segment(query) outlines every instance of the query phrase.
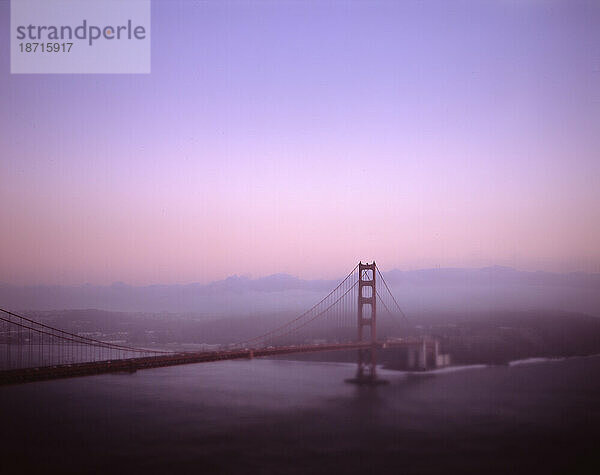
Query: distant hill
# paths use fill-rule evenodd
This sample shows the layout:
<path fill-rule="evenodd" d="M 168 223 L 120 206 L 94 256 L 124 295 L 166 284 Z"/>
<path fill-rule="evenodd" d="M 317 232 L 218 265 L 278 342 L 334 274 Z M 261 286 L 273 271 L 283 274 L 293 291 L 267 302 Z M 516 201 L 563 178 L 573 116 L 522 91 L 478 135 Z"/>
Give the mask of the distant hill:
<path fill-rule="evenodd" d="M 448 268 L 407 271 L 393 270 L 385 273 L 386 280 L 395 284 L 434 285 L 442 284 L 455 285 L 517 285 L 554 286 L 580 288 L 600 289 L 600 274 L 578 273 L 554 273 L 538 271 L 534 272 L 520 271 L 513 268 L 501 266 L 492 266 L 477 269 L 463 268 Z"/>
<path fill-rule="evenodd" d="M 39 310 L 92 308 L 115 311 L 160 313 L 165 312 L 188 313 L 211 316 L 256 314 L 263 312 L 289 312 L 300 311 L 317 301 L 338 283 L 334 280 L 305 280 L 286 274 L 275 274 L 266 277 L 254 279 L 236 276 L 205 284 L 133 286 L 121 283 L 104 286 L 85 285 L 79 286 L 26 286 L 0 285 L 0 306 L 14 310 Z M 581 312 L 600 316 L 600 274 L 571 273 L 525 272 L 510 268 L 497 266 L 476 269 L 454 268 L 430 269 L 407 271 L 393 270 L 383 273 L 401 305 L 407 313 L 417 315 L 434 311 L 449 311 L 466 313 L 499 310 L 548 309 Z"/>

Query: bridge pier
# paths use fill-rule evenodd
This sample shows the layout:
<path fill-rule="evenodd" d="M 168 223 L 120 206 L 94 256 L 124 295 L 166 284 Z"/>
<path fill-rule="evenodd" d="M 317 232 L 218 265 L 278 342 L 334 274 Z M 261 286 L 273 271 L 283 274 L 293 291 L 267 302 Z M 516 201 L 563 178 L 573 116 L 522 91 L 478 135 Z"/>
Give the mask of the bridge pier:
<path fill-rule="evenodd" d="M 424 372 L 427 368 L 427 348 L 425 338 L 423 338 L 420 344 L 419 351 L 418 364 L 418 368 Z"/>
<path fill-rule="evenodd" d="M 356 376 L 355 378 L 346 379 L 345 381 L 352 384 L 372 386 L 386 384 L 389 382 L 383 379 L 378 378 L 376 368 L 376 347 L 372 346 L 371 348 L 358 350 L 358 366 Z"/>
<path fill-rule="evenodd" d="M 406 348 L 406 368 L 409 370 L 425 371 L 438 366 L 438 360 L 440 359 L 439 346 L 439 341 L 436 339 L 433 340 L 426 337 L 421 337 L 420 340 L 412 343 Z"/>

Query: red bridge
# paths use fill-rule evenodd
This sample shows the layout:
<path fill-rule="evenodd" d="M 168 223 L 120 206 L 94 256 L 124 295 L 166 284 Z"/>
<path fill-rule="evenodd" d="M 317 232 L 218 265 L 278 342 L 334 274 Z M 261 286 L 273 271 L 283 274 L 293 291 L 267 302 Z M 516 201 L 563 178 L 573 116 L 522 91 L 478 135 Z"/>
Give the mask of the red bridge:
<path fill-rule="evenodd" d="M 215 351 L 193 352 L 181 352 L 158 349 L 141 348 L 104 341 L 58 329 L 6 310 L 0 309 L 0 384 L 11 384 L 123 371 L 131 372 L 143 369 L 177 365 L 301 353 L 348 350 L 358 350 L 358 366 L 356 378 L 348 381 L 363 384 L 376 384 L 381 382 L 376 375 L 376 351 L 388 348 L 405 348 L 412 368 L 426 369 L 429 361 L 437 362 L 439 344 L 436 340 L 425 337 L 412 337 L 377 339 L 378 304 L 382 306 L 386 316 L 395 322 L 399 332 L 406 318 L 375 263 L 367 264 L 359 263 L 337 287 L 310 309 L 279 327 L 245 341 L 234 343 Z M 322 335 L 336 335 L 328 340 Z"/>

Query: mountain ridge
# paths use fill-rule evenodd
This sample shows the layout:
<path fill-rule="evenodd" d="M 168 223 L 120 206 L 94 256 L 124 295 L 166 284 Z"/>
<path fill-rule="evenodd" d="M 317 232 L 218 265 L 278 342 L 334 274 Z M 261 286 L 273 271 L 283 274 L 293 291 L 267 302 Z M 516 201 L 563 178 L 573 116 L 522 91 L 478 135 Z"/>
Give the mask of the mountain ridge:
<path fill-rule="evenodd" d="M 117 311 L 172 311 L 181 312 L 194 311 L 228 313 L 240 311 L 266 311 L 303 307 L 319 300 L 338 284 L 341 279 L 302 279 L 284 272 L 256 278 L 236 275 L 208 283 L 133 285 L 117 282 L 107 285 L 95 285 L 85 284 L 77 286 L 45 285 L 24 286 L 0 284 L 0 307 L 16 310 L 39 310 L 85 308 L 96 308 Z M 442 304 L 464 301 L 464 306 L 471 302 L 497 301 L 503 299 L 507 302 L 529 300 L 528 308 L 535 304 L 552 308 L 558 303 L 562 309 L 600 313 L 600 288 L 600 274 L 579 272 L 557 273 L 538 271 L 521 271 L 510 267 L 489 266 L 478 268 L 441 268 L 410 270 L 393 269 L 382 273 L 388 283 L 404 302 L 421 301 L 426 304 L 438 301 Z M 585 301 L 585 307 L 571 304 L 579 300 Z M 561 305 L 563 295 L 569 305 Z"/>

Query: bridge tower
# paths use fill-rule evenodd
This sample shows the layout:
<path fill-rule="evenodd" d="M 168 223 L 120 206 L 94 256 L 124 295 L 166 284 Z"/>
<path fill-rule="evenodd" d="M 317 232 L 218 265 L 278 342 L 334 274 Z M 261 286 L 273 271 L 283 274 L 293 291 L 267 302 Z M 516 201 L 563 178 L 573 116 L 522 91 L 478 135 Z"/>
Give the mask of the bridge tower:
<path fill-rule="evenodd" d="M 368 342 L 371 344 L 369 348 L 358 350 L 358 365 L 356 378 L 347 381 L 359 384 L 377 384 L 386 383 L 386 381 L 377 379 L 376 370 L 376 348 L 377 344 L 376 323 L 377 308 L 376 305 L 376 264 L 374 260 L 371 264 L 359 262 L 357 311 L 358 335 L 357 342 Z"/>

